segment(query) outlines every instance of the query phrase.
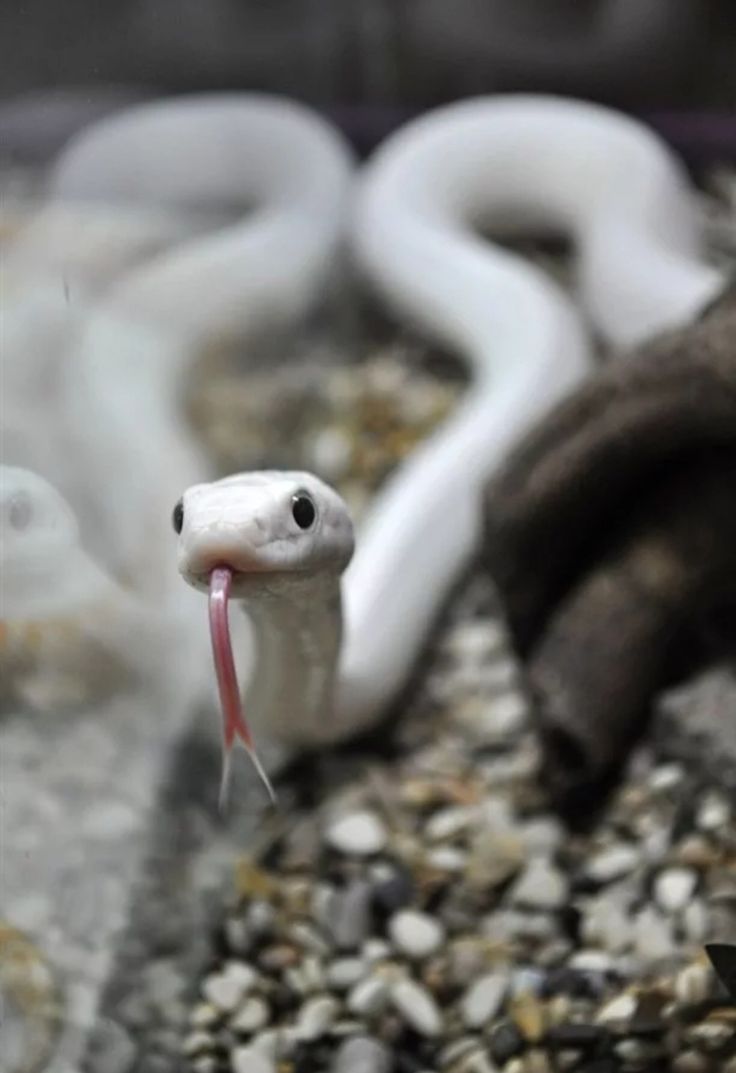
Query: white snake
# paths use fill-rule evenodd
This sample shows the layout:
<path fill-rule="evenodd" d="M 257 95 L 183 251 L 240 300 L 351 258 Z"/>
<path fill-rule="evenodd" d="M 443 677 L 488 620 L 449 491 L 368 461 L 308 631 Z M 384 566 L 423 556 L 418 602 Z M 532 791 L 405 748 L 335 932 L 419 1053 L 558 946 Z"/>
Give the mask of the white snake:
<path fill-rule="evenodd" d="M 302 745 L 338 739 L 376 722 L 405 680 L 437 611 L 478 541 L 480 491 L 520 432 L 588 372 L 588 351 L 575 314 L 555 286 L 519 258 L 478 241 L 469 228 L 476 221 L 551 227 L 569 233 L 578 247 L 583 304 L 609 343 L 628 344 L 663 326 L 687 320 L 719 290 L 720 276 L 699 263 L 689 191 L 680 167 L 656 139 L 637 124 L 599 108 L 553 100 L 519 98 L 456 104 L 414 123 L 389 140 L 366 169 L 360 187 L 353 234 L 359 264 L 402 316 L 467 359 L 473 378 L 469 394 L 452 419 L 412 455 L 378 496 L 343 584 L 347 631 L 342 646 L 338 577 L 352 550 L 352 535 L 345 507 L 330 490 L 307 474 L 247 474 L 188 490 L 176 510 L 180 569 L 187 581 L 210 589 L 213 643 L 223 706 L 227 750 L 238 735 L 252 749 L 250 734 L 240 715 L 226 625 L 228 596 L 243 597 L 258 633 L 257 668 L 248 701 L 273 734 Z M 302 526 L 294 511 L 306 496 L 311 523 Z"/>
<path fill-rule="evenodd" d="M 577 246 L 582 304 L 598 329 L 614 345 L 634 342 L 660 327 L 689 319 L 720 287 L 719 276 L 699 262 L 691 199 L 681 168 L 658 140 L 638 124 L 600 108 L 559 100 L 523 97 L 452 105 L 406 127 L 385 144 L 365 169 L 352 222 L 358 264 L 401 316 L 467 359 L 472 385 L 456 414 L 405 463 L 378 496 L 342 585 L 346 629 L 342 645 L 338 577 L 350 554 L 352 536 L 344 505 L 330 490 L 307 474 L 257 474 L 191 488 L 184 496 L 179 568 L 190 581 L 210 586 L 215 640 L 226 719 L 226 744 L 248 733 L 236 710 L 231 660 L 224 629 L 227 595 L 247 593 L 260 637 L 251 697 L 258 716 L 278 735 L 298 744 L 340 739 L 376 721 L 403 685 L 435 615 L 478 542 L 480 489 L 524 429 L 585 376 L 590 365 L 586 340 L 571 304 L 546 277 L 519 258 L 475 237 L 472 226 L 485 222 L 508 229 L 549 227 L 569 233 Z M 282 311 L 300 307 L 310 257 L 277 263 L 275 233 L 283 245 L 296 235 L 318 261 L 328 246 L 321 238 L 317 257 L 303 201 L 303 184 L 327 217 L 336 193 L 319 190 L 321 168 L 285 168 L 284 145 L 271 157 L 271 124 L 264 122 L 259 156 L 234 152 L 236 112 L 202 100 L 191 115 L 177 102 L 123 116 L 85 138 L 58 171 L 58 190 L 92 195 L 129 192 L 186 205 L 205 187 L 211 196 L 246 187 L 255 158 L 258 193 L 271 182 L 285 193 L 275 219 L 272 212 L 137 271 L 108 295 L 95 346 L 105 345 L 106 362 L 86 361 L 80 415 L 102 404 L 108 437 L 123 466 L 130 450 L 142 465 L 160 433 L 181 445 L 183 437 L 174 404 L 183 367 L 181 348 L 229 318 L 238 321 L 242 297 L 259 298 L 261 281 Z M 126 340 L 124 360 L 115 354 L 116 334 L 132 318 L 155 330 L 154 344 L 139 356 Z M 121 518 L 131 498 L 160 508 L 161 483 L 147 489 L 146 470 L 142 490 L 128 479 L 120 505 Z M 292 515 L 292 497 L 304 490 L 315 505 L 315 527 L 302 530 Z M 198 157 L 192 180 L 170 162 L 183 141 Z"/>

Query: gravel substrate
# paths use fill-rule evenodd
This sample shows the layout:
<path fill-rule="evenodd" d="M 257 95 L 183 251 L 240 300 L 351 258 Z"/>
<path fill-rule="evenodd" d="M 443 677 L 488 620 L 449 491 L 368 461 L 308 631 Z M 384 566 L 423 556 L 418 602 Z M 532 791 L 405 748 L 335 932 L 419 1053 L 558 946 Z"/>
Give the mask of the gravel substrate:
<path fill-rule="evenodd" d="M 501 626 L 481 610 L 485 603 L 477 584 L 469 589 L 437 646 L 433 665 L 400 730 L 394 760 L 366 760 L 362 776 L 330 792 L 339 776 L 339 759 L 313 764 L 309 775 L 286 786 L 281 813 L 263 820 L 256 855 L 237 860 L 233 890 L 180 1047 L 190 1069 L 199 1073 L 435 1073 L 674 1071 L 678 1073 L 732 1073 L 736 1068 L 736 1013 L 702 953 L 703 942 L 736 936 L 736 811 L 731 800 L 674 763 L 658 763 L 642 752 L 602 817 L 588 831 L 567 832 L 545 806 L 535 744 Z"/>

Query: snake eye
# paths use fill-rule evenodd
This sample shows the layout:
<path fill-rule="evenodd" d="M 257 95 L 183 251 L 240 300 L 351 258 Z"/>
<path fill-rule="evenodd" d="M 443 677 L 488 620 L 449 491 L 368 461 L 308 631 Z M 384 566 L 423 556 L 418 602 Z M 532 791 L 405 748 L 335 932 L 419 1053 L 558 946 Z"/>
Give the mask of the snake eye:
<path fill-rule="evenodd" d="M 182 530 L 184 517 L 184 512 L 183 501 L 180 499 L 176 504 L 173 510 L 172 517 L 172 524 L 174 529 L 177 534 L 180 534 Z"/>
<path fill-rule="evenodd" d="M 295 521 L 300 528 L 304 530 L 309 529 L 315 520 L 316 514 L 315 506 L 310 496 L 303 492 L 295 494 L 292 498 L 292 514 Z"/>
<path fill-rule="evenodd" d="M 29 526 L 32 520 L 33 514 L 33 509 L 30 497 L 21 491 L 11 497 L 8 507 L 8 520 L 11 528 L 19 532 L 26 530 Z"/>

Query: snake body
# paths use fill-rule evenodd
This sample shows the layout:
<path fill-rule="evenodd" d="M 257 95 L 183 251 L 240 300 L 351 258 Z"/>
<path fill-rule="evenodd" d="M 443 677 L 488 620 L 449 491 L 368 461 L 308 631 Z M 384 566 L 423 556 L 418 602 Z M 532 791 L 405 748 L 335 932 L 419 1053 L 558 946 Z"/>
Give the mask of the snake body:
<path fill-rule="evenodd" d="M 583 305 L 609 343 L 623 345 L 665 325 L 688 319 L 717 292 L 721 278 L 699 262 L 689 191 L 680 166 L 657 140 L 636 124 L 601 109 L 559 101 L 522 98 L 500 102 L 472 101 L 437 112 L 397 133 L 367 166 L 360 182 L 352 235 L 360 267 L 400 314 L 465 358 L 473 377 L 469 394 L 454 416 L 404 463 L 377 498 L 344 578 L 345 637 L 338 655 L 334 642 L 340 605 L 332 600 L 333 627 L 317 594 L 334 592 L 335 571 L 305 585 L 304 571 L 261 536 L 291 526 L 291 539 L 302 540 L 291 518 L 281 476 L 263 474 L 220 482 L 184 497 L 179 566 L 191 581 L 189 532 L 205 533 L 213 553 L 209 567 L 226 565 L 236 583 L 254 571 L 261 587 L 249 592 L 248 608 L 259 633 L 258 656 L 273 684 L 269 698 L 256 689 L 255 708 L 273 733 L 303 745 L 340 739 L 376 722 L 403 684 L 439 607 L 477 545 L 479 493 L 521 431 L 584 377 L 589 367 L 588 345 L 570 302 L 539 271 L 472 233 L 472 223 L 491 221 L 513 229 L 520 221 L 565 232 L 576 243 Z M 317 644 L 308 661 L 300 656 L 309 611 Z M 251 479 L 281 491 L 272 501 L 251 496 Z M 317 522 L 335 507 L 313 488 Z M 291 497 L 310 479 L 304 474 L 287 477 Z M 264 598 L 264 574 L 280 596 Z M 320 702 L 314 706 L 314 676 L 323 682 Z"/>

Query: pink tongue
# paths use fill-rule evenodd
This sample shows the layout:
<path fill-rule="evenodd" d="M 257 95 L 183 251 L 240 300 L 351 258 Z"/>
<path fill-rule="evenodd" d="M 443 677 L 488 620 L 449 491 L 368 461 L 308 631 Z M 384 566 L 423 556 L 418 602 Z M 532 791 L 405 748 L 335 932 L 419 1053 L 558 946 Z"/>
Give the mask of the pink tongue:
<path fill-rule="evenodd" d="M 209 616 L 212 647 L 223 718 L 223 740 L 224 748 L 223 767 L 220 794 L 220 808 L 224 809 L 227 801 L 232 749 L 236 741 L 240 741 L 247 751 L 272 801 L 275 802 L 275 793 L 256 753 L 254 740 L 241 708 L 241 702 L 233 656 L 228 617 L 228 606 L 232 582 L 232 571 L 224 566 L 213 569 L 210 577 L 209 600 Z"/>

